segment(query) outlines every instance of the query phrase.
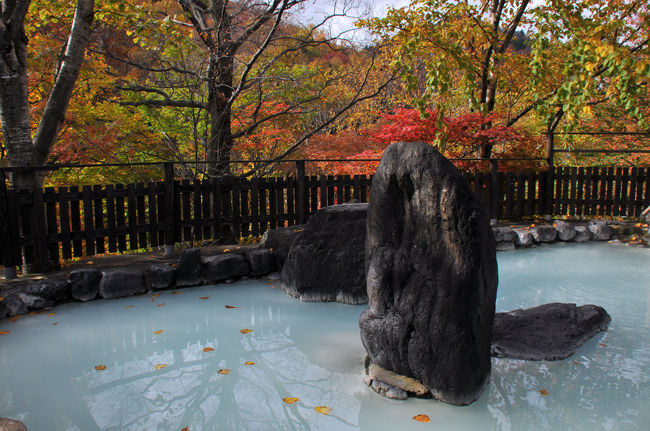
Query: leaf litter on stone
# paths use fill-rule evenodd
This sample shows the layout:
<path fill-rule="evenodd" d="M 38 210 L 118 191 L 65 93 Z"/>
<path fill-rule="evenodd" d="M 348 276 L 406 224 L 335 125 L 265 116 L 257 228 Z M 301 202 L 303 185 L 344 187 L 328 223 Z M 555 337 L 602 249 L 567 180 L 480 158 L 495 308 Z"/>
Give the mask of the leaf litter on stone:
<path fill-rule="evenodd" d="M 425 423 L 430 422 L 430 417 L 425 414 L 419 414 L 415 416 L 414 415 L 413 420 Z"/>

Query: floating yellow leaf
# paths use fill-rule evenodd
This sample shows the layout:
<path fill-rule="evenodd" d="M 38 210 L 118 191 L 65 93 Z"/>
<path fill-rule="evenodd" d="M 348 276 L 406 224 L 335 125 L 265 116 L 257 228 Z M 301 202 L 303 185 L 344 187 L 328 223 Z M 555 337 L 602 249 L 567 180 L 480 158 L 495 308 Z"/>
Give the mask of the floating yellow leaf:
<path fill-rule="evenodd" d="M 105 365 L 97 365 L 93 368 L 95 368 L 95 370 L 101 371 L 106 370 L 107 366 Z"/>
<path fill-rule="evenodd" d="M 133 305 L 129 305 L 124 307 L 126 308 L 125 309 L 135 308 L 134 307 Z"/>
<path fill-rule="evenodd" d="M 206 296 L 198 298 L 201 300 L 205 300 L 209 299 L 209 296 Z"/>
<path fill-rule="evenodd" d="M 167 364 L 157 364 L 154 366 L 155 370 L 159 370 L 167 367 Z"/>
<path fill-rule="evenodd" d="M 287 398 L 283 398 L 283 401 L 288 404 L 292 404 L 300 400 L 296 397 L 285 397 Z"/>
<path fill-rule="evenodd" d="M 156 334 L 157 335 L 163 333 L 163 330 L 162 329 L 160 330 L 153 331 L 155 335 Z"/>
<path fill-rule="evenodd" d="M 190 431 L 189 427 L 187 426 L 182 429 L 180 430 L 183 431 Z"/>
<path fill-rule="evenodd" d="M 425 414 L 419 414 L 415 416 L 414 415 L 413 420 L 425 423 L 430 422 L 430 417 Z"/>
<path fill-rule="evenodd" d="M 159 294 L 155 293 L 157 294 L 153 294 L 152 297 L 153 298 L 159 297 L 161 295 Z"/>
<path fill-rule="evenodd" d="M 219 372 L 217 373 L 224 375 L 228 374 L 232 371 L 228 369 L 221 369 L 217 371 Z"/>
<path fill-rule="evenodd" d="M 318 406 L 314 407 L 314 410 L 324 415 L 328 415 L 332 410 L 332 409 L 326 406 Z"/>
<path fill-rule="evenodd" d="M 157 305 L 157 307 L 161 307 L 165 306 L 165 305 L 164 301 L 163 303 L 159 303 L 155 305 Z"/>
<path fill-rule="evenodd" d="M 172 291 L 171 294 L 174 295 L 180 294 L 180 292 L 178 291 Z"/>
<path fill-rule="evenodd" d="M 242 329 L 241 328 L 240 333 L 245 334 L 247 334 L 253 332 L 253 330 L 249 329 Z"/>
<path fill-rule="evenodd" d="M 0 331 L 0 335 L 6 335 L 10 333 L 10 331 Z"/>
<path fill-rule="evenodd" d="M 55 313 L 50 313 L 46 316 L 50 317 L 55 315 Z"/>
<path fill-rule="evenodd" d="M 86 262 L 86 264 L 90 265 L 94 263 L 93 261 L 90 261 Z"/>
<path fill-rule="evenodd" d="M 247 361 L 243 364 L 248 366 L 252 365 L 254 365 L 257 363 L 252 361 L 251 361 Z"/>
<path fill-rule="evenodd" d="M 549 392 L 545 389 L 541 389 L 543 390 L 539 390 L 539 393 L 543 396 L 548 396 L 549 394 Z"/>
<path fill-rule="evenodd" d="M 58 325 L 58 322 L 55 322 L 51 325 L 54 326 Z"/>
<path fill-rule="evenodd" d="M 240 307 L 230 305 L 226 305 L 225 308 L 228 309 L 235 309 Z"/>
<path fill-rule="evenodd" d="M 231 251 L 232 250 L 225 248 L 227 249 L 222 250 L 223 253 L 226 253 Z"/>
<path fill-rule="evenodd" d="M 205 347 L 203 350 L 203 352 L 208 352 L 216 350 L 212 347 Z"/>

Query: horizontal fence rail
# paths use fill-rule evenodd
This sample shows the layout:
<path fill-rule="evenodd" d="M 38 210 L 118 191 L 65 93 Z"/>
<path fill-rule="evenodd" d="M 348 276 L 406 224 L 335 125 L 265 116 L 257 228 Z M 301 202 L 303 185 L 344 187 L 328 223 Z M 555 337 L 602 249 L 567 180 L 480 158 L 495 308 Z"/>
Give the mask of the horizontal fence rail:
<path fill-rule="evenodd" d="M 61 259 L 154 248 L 179 242 L 236 241 L 241 237 L 260 236 L 268 229 L 304 223 L 311 214 L 326 206 L 354 201 L 367 203 L 373 176 L 326 175 L 306 176 L 304 161 L 296 161 L 296 176 L 242 179 L 234 176 L 215 180 L 180 180 L 175 178 L 173 164 L 165 164 L 165 181 L 142 183 L 18 190 L 7 188 L 4 171 L 0 171 L 0 248 L 3 266 L 12 267 L 43 261 L 57 262 Z M 638 217 L 650 203 L 650 168 L 594 167 L 555 167 L 551 176 L 546 172 L 498 172 L 495 163 L 491 172 L 463 173 L 464 177 L 479 200 L 484 203 L 491 219 L 522 219 L 546 214 L 576 217 L 608 216 L 617 217 Z"/>

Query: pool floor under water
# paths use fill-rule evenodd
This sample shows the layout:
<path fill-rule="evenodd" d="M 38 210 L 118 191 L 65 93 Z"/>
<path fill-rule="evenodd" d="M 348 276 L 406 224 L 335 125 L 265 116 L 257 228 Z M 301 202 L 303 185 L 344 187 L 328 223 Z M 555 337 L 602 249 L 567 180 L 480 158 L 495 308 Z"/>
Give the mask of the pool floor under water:
<path fill-rule="evenodd" d="M 359 337 L 358 316 L 366 307 L 327 303 L 300 303 L 266 281 L 250 280 L 106 301 L 67 304 L 45 313 L 0 323 L 0 331 L 10 331 L 0 337 L 0 416 L 22 420 L 30 431 L 51 430 L 217 430 L 493 430 L 648 430 L 650 419 L 650 250 L 602 244 L 556 245 L 499 254 L 499 283 L 497 311 L 529 307 L 548 302 L 594 303 L 603 306 L 613 318 L 608 332 L 596 335 L 567 360 L 534 362 L 493 358 L 491 382 L 480 399 L 469 407 L 455 407 L 431 400 L 390 401 L 375 394 L 361 381 L 364 352 Z M 412 419 L 417 414 L 426 414 L 432 421 L 423 424 Z M 320 405 L 332 409 L 327 416 L 315 410 Z M 289 405 L 284 398 L 299 398 Z"/>

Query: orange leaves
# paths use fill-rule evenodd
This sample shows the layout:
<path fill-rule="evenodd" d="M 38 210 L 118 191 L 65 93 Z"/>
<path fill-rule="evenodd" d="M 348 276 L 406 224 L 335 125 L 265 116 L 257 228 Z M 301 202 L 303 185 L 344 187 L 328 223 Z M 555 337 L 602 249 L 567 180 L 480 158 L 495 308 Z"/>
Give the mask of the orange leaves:
<path fill-rule="evenodd" d="M 183 431 L 190 431 L 189 427 L 187 426 L 182 429 L 180 430 Z"/>
<path fill-rule="evenodd" d="M 227 253 L 231 251 L 231 250 L 227 248 L 221 251 L 224 253 Z"/>
<path fill-rule="evenodd" d="M 240 333 L 245 334 L 251 333 L 254 331 L 250 329 L 242 329 L 241 328 Z"/>
<path fill-rule="evenodd" d="M 201 300 L 205 300 L 209 299 L 209 296 L 206 296 L 198 298 Z"/>
<path fill-rule="evenodd" d="M 133 305 L 129 305 L 124 307 L 126 309 L 130 309 L 135 307 Z"/>
<path fill-rule="evenodd" d="M 329 415 L 329 414 L 332 410 L 332 409 L 326 406 L 315 406 L 314 409 L 315 411 L 324 415 Z"/>
<path fill-rule="evenodd" d="M 156 307 L 161 307 L 165 306 L 165 302 L 160 303 L 156 304 L 158 306 Z"/>
<path fill-rule="evenodd" d="M 240 307 L 229 305 L 225 305 L 225 308 L 228 309 L 236 309 Z"/>
<path fill-rule="evenodd" d="M 292 404 L 300 400 L 296 397 L 286 397 L 282 400 L 287 404 Z"/>
<path fill-rule="evenodd" d="M 172 291 L 171 294 L 173 295 L 177 295 L 181 293 L 178 291 Z"/>
<path fill-rule="evenodd" d="M 155 370 L 157 371 L 161 369 L 165 368 L 169 365 L 165 364 L 158 364 L 154 365 Z"/>
<path fill-rule="evenodd" d="M 10 333 L 10 331 L 0 331 L 0 335 L 6 335 Z"/>
<path fill-rule="evenodd" d="M 549 394 L 548 390 L 544 389 L 540 389 L 542 390 L 539 390 L 539 393 L 543 396 L 548 396 Z"/>
<path fill-rule="evenodd" d="M 160 296 L 160 294 L 159 294 L 155 293 L 157 294 L 152 294 L 151 296 L 152 298 L 156 298 Z"/>
<path fill-rule="evenodd" d="M 229 369 L 221 369 L 217 371 L 219 372 L 217 373 L 224 375 L 231 373 L 231 370 Z"/>
<path fill-rule="evenodd" d="M 248 361 L 244 362 L 244 365 L 249 366 L 255 365 L 257 363 L 252 361 L 251 361 Z"/>
<path fill-rule="evenodd" d="M 107 366 L 105 365 L 97 365 L 93 368 L 98 371 L 102 371 L 107 369 Z"/>
<path fill-rule="evenodd" d="M 161 328 L 161 330 L 157 330 L 153 331 L 154 333 L 154 334 L 158 335 L 164 332 L 163 331 Z"/>
<path fill-rule="evenodd" d="M 204 352 L 208 352 L 216 350 L 212 347 L 206 347 L 201 350 Z"/>
<path fill-rule="evenodd" d="M 419 414 L 415 416 L 414 415 L 413 420 L 421 422 L 426 423 L 430 422 L 430 418 L 428 415 L 424 414 Z"/>

